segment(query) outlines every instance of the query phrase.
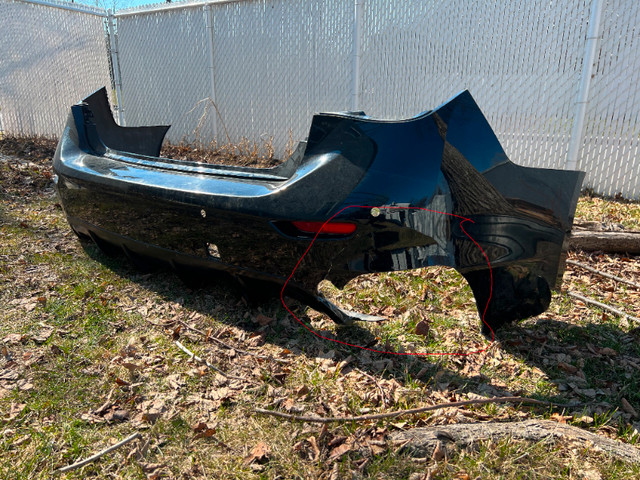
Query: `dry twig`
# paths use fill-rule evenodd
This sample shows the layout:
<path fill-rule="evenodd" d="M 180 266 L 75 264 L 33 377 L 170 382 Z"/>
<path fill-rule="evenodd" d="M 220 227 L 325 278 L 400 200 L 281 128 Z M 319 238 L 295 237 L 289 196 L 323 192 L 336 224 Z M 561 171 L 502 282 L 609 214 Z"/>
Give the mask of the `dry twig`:
<path fill-rule="evenodd" d="M 588 304 L 596 306 L 602 309 L 613 313 L 622 317 L 625 317 L 630 320 L 640 323 L 640 318 L 635 317 L 624 312 L 618 309 L 597 301 L 576 293 L 572 291 L 567 291 L 567 295 Z"/>
<path fill-rule="evenodd" d="M 211 340 L 228 349 L 233 350 L 243 355 L 253 356 L 261 359 L 273 361 L 280 363 L 288 364 L 289 362 L 286 360 L 258 354 L 248 351 L 239 348 L 232 345 L 228 344 L 221 340 L 213 336 L 210 336 L 201 330 L 194 327 L 181 320 L 176 320 L 186 328 L 205 337 L 206 339 Z"/>
<path fill-rule="evenodd" d="M 53 473 L 64 473 L 75 469 L 80 468 L 89 463 L 94 461 L 103 456 L 138 438 L 141 438 L 141 434 L 137 432 L 117 443 L 86 459 L 68 466 L 58 469 Z"/>
<path fill-rule="evenodd" d="M 484 399 L 480 399 L 461 401 L 416 408 L 396 411 L 385 413 L 346 417 L 301 416 L 275 411 L 257 408 L 253 411 L 257 413 L 283 418 L 288 420 L 315 423 L 353 422 L 394 418 L 401 416 L 421 413 L 446 408 L 488 404 L 493 403 L 512 403 L 529 404 L 549 406 L 570 407 L 580 406 L 577 404 L 563 405 L 524 397 L 510 396 L 512 397 L 495 397 Z"/>
<path fill-rule="evenodd" d="M 385 406 L 388 404 L 388 400 L 385 394 L 384 390 L 380 385 L 376 378 L 369 374 L 361 370 L 358 370 L 358 372 L 365 376 L 371 380 L 372 380 L 374 384 L 379 391 L 380 393 L 382 405 Z"/>
<path fill-rule="evenodd" d="M 233 379 L 243 381 L 250 381 L 250 379 L 245 378 L 226 373 L 220 369 L 211 364 L 207 361 L 196 355 L 185 347 L 182 343 L 176 340 L 175 345 L 194 360 L 204 365 L 222 375 L 229 379 Z"/>
<path fill-rule="evenodd" d="M 601 276 L 607 278 L 620 282 L 628 284 L 637 288 L 640 288 L 640 283 L 638 283 L 601 271 L 580 262 L 572 260 L 567 260 L 566 263 L 576 266 Z"/>

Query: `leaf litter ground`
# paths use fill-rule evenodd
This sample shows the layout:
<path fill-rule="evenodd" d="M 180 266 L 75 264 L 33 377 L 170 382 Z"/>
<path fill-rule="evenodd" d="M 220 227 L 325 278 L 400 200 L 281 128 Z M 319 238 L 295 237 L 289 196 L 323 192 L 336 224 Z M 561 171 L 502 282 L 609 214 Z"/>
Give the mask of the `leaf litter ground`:
<path fill-rule="evenodd" d="M 237 293 L 221 285 L 192 291 L 168 273 L 141 274 L 121 259 L 106 257 L 92 245 L 81 246 L 69 228 L 54 193 L 50 163 L 55 143 L 45 139 L 6 138 L 0 141 L 0 473 L 3 478 L 50 478 L 53 470 L 91 455 L 139 430 L 143 438 L 67 475 L 71 478 L 499 478 L 578 478 L 633 478 L 640 470 L 579 446 L 553 443 L 483 442 L 476 451 L 464 451 L 450 458 L 411 459 L 388 441 L 393 430 L 448 424 L 545 418 L 574 425 L 635 445 L 640 427 L 640 326 L 558 293 L 547 313 L 504 329 L 485 353 L 467 357 L 399 357 L 352 349 L 313 337 L 275 301 L 261 306 L 249 305 Z M 488 344 L 480 334 L 472 294 L 458 273 L 444 267 L 399 273 L 367 275 L 352 281 L 342 292 L 324 284 L 324 292 L 348 307 L 392 319 L 380 325 L 339 329 L 321 314 L 298 307 L 295 314 L 325 335 L 378 349 L 416 352 L 461 350 Z M 255 407 L 306 415 L 347 416 L 378 413 L 452 401 L 518 395 L 578 406 L 573 408 L 546 408 L 500 404 L 448 409 L 386 421 L 317 426 L 258 416 Z M 562 286 L 640 317 L 640 291 L 568 265 Z M 637 204 L 585 196 L 580 199 L 579 218 L 617 223 L 633 229 L 640 221 Z M 636 257 L 570 252 L 570 258 L 627 279 L 640 281 L 640 260 Z M 174 155 L 199 156 L 193 149 L 177 146 Z M 175 341 L 210 365 L 192 360 Z M 262 165 L 274 163 L 262 156 Z"/>

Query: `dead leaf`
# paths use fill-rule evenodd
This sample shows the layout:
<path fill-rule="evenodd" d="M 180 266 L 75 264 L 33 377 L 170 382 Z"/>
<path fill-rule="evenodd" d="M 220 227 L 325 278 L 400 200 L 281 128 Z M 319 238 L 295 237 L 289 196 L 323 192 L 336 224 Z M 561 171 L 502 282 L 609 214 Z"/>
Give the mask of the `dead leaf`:
<path fill-rule="evenodd" d="M 22 379 L 17 382 L 16 386 L 17 386 L 19 390 L 26 391 L 30 390 L 34 388 L 34 386 L 30 381 L 23 379 Z"/>
<path fill-rule="evenodd" d="M 271 450 L 269 446 L 263 442 L 259 442 L 251 451 L 249 455 L 243 461 L 244 465 L 249 465 L 254 462 L 260 463 L 261 464 L 266 462 L 271 452 Z"/>
<path fill-rule="evenodd" d="M 222 402 L 233 397 L 234 393 L 229 387 L 223 387 L 218 389 L 213 390 L 208 394 L 208 398 Z"/>
<path fill-rule="evenodd" d="M 182 327 L 182 325 L 178 325 L 173 331 L 172 334 L 172 338 L 175 342 L 175 340 L 179 340 L 180 336 L 180 331 Z"/>
<path fill-rule="evenodd" d="M 140 406 L 140 408 L 143 414 L 142 419 L 148 421 L 146 422 L 152 423 L 162 416 L 166 409 L 164 400 L 160 398 L 156 399 L 143 402 Z"/>
<path fill-rule="evenodd" d="M 373 456 L 377 456 L 381 454 L 387 450 L 386 445 L 384 445 L 380 442 L 376 441 L 369 441 L 368 444 L 369 447 Z"/>
<path fill-rule="evenodd" d="M 14 381 L 19 379 L 20 375 L 18 371 L 12 369 L 6 368 L 5 369 L 0 371 L 0 380 L 5 380 Z"/>
<path fill-rule="evenodd" d="M 553 413 L 550 417 L 550 420 L 555 421 L 562 424 L 566 424 L 567 420 L 570 420 L 574 417 L 570 416 L 564 416 L 557 413 Z"/>
<path fill-rule="evenodd" d="M 295 400 L 293 398 L 289 397 L 281 404 L 282 408 L 289 412 L 291 411 L 295 404 Z"/>
<path fill-rule="evenodd" d="M 121 365 L 131 372 L 135 372 L 133 371 L 138 370 L 142 367 L 134 363 L 124 361 Z"/>
<path fill-rule="evenodd" d="M 386 307 L 380 312 L 383 316 L 388 317 L 392 316 L 394 314 L 395 308 L 391 305 L 390 305 Z"/>
<path fill-rule="evenodd" d="M 347 440 L 347 436 L 337 435 L 330 440 L 327 445 L 329 448 L 335 447 L 343 443 Z"/>
<path fill-rule="evenodd" d="M 425 320 L 421 320 L 416 326 L 415 329 L 415 333 L 416 335 L 427 336 L 429 335 L 430 327 L 429 323 Z"/>
<path fill-rule="evenodd" d="M 101 417 L 90 412 L 89 413 L 85 413 L 80 416 L 81 420 L 91 424 L 96 424 L 105 423 L 105 419 Z"/>
<path fill-rule="evenodd" d="M 51 352 L 55 355 L 59 355 L 63 353 L 59 346 L 55 345 L 56 344 L 51 344 L 50 347 Z"/>
<path fill-rule="evenodd" d="M 247 343 L 252 346 L 254 347 L 258 347 L 263 346 L 266 340 L 266 332 L 262 332 L 262 333 L 256 335 L 252 335 L 250 339 L 248 339 Z"/>
<path fill-rule="evenodd" d="M 111 422 L 120 422 L 128 420 L 130 415 L 128 411 L 121 409 L 117 406 L 113 406 L 103 417 L 106 421 Z"/>
<path fill-rule="evenodd" d="M 216 430 L 215 428 L 205 428 L 205 429 L 195 434 L 193 438 L 195 440 L 201 438 L 207 438 L 212 436 L 215 434 Z"/>
<path fill-rule="evenodd" d="M 594 421 L 593 417 L 592 417 L 584 415 L 583 416 L 576 418 L 575 421 L 578 422 L 588 424 L 592 424 Z"/>
<path fill-rule="evenodd" d="M 578 368 L 575 366 L 568 364 L 564 362 L 558 362 L 557 366 L 562 370 L 568 373 L 573 374 L 577 372 Z"/>
<path fill-rule="evenodd" d="M 7 344 L 11 345 L 12 344 L 16 344 L 23 343 L 27 340 L 27 335 L 14 333 L 15 334 L 10 334 L 4 337 L 2 341 Z"/>
<path fill-rule="evenodd" d="M 264 326 L 271 324 L 274 320 L 274 318 L 266 316 L 266 315 L 260 313 L 255 317 L 254 322 L 258 323 L 259 325 Z"/>
<path fill-rule="evenodd" d="M 335 460 L 341 457 L 352 449 L 352 445 L 351 442 L 346 442 L 332 450 L 329 455 L 329 459 L 327 460 L 331 461 Z"/>
<path fill-rule="evenodd" d="M 12 403 L 10 407 L 10 409 L 8 415 L 2 418 L 3 423 L 4 422 L 10 422 L 16 418 L 24 409 L 27 405 L 23 403 Z"/>
<path fill-rule="evenodd" d="M 143 472 L 148 474 L 153 472 L 166 466 L 166 464 L 154 463 L 148 463 L 142 462 L 141 461 L 140 466 L 142 468 Z"/>
<path fill-rule="evenodd" d="M 621 404 L 622 408 L 625 412 L 630 414 L 637 419 L 638 415 L 636 411 L 632 405 L 623 397 L 622 399 L 621 397 Z"/>
<path fill-rule="evenodd" d="M 320 454 L 320 450 L 317 444 L 316 437 L 312 436 L 307 439 L 307 441 L 311 447 L 313 454 L 311 460 L 315 461 L 319 458 Z"/>
<path fill-rule="evenodd" d="M 195 434 L 193 438 L 194 440 L 200 438 L 205 438 L 210 437 L 214 435 L 216 431 L 216 426 L 210 426 L 205 422 L 199 422 L 192 426 L 192 431 L 193 430 Z"/>
<path fill-rule="evenodd" d="M 339 480 L 340 473 L 339 468 L 339 464 L 337 463 L 336 462 L 333 466 L 329 479 L 330 480 Z"/>
<path fill-rule="evenodd" d="M 432 454 L 432 459 L 437 462 L 445 458 L 446 456 L 446 450 L 443 445 L 441 441 L 438 441 L 434 450 Z"/>
<path fill-rule="evenodd" d="M 307 386 L 305 385 L 303 385 L 295 390 L 294 391 L 295 395 L 298 397 L 306 396 L 309 392 L 309 390 Z"/>
<path fill-rule="evenodd" d="M 617 356 L 618 353 L 614 350 L 613 349 L 608 347 L 604 347 L 599 349 L 599 353 L 602 355 L 613 356 Z"/>

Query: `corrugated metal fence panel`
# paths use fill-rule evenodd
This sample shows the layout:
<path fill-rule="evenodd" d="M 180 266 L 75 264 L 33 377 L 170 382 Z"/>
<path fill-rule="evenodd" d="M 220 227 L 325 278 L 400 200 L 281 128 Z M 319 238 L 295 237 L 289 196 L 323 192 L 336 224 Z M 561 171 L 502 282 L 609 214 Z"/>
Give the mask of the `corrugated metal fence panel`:
<path fill-rule="evenodd" d="M 587 108 L 586 129 L 583 145 L 579 156 L 578 167 L 588 172 L 585 184 L 602 194 L 613 195 L 620 193 L 626 198 L 640 198 L 640 3 L 636 0 L 615 0 L 605 4 L 602 14 L 600 40 Z"/>
<path fill-rule="evenodd" d="M 583 57 L 590 1 L 556 2 L 533 0 L 510 2 L 452 0 L 414 1 L 365 0 L 364 5 L 361 107 L 371 115 L 395 118 L 414 115 L 436 106 L 462 89 L 469 89 L 487 117 L 511 159 L 517 163 L 530 166 L 562 168 L 566 157 Z"/>
<path fill-rule="evenodd" d="M 117 19 L 117 35 L 123 91 L 122 95 L 125 124 L 129 126 L 161 124 L 173 124 L 167 137 L 172 142 L 195 140 L 199 122 L 204 110 L 205 102 L 197 104 L 210 96 L 210 82 L 207 35 L 205 24 L 205 12 L 202 6 L 163 11 L 142 12 Z"/>
<path fill-rule="evenodd" d="M 61 134 L 71 105 L 101 86 L 109 86 L 110 82 L 103 17 L 96 15 L 97 10 L 78 6 L 76 8 L 85 9 L 87 13 L 11 0 L 1 0 L 0 5 L 0 30 L 2 37 L 0 44 L 0 112 L 2 116 L 2 128 L 7 134 L 57 136 Z"/>
<path fill-rule="evenodd" d="M 353 2 L 346 0 L 307 0 L 303 2 L 256 0 L 214 5 L 214 36 L 216 100 L 225 126 L 232 141 L 238 141 L 241 137 L 266 140 L 273 135 L 278 153 L 282 154 L 290 134 L 296 142 L 305 137 L 308 131 L 312 113 L 319 111 L 349 110 L 351 78 L 351 25 L 353 18 Z M 225 140 L 223 131 L 219 125 L 218 140 Z"/>

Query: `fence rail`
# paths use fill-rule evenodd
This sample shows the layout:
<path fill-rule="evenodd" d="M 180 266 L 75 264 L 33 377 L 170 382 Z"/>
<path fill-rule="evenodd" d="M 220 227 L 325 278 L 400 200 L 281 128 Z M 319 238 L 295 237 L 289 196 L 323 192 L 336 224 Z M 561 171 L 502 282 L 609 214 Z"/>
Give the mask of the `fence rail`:
<path fill-rule="evenodd" d="M 280 155 L 290 141 L 305 138 L 314 111 L 363 110 L 375 117 L 402 119 L 438 105 L 461 89 L 469 88 L 480 105 L 511 159 L 521 165 L 560 168 L 575 166 L 588 172 L 585 185 L 600 193 L 640 199 L 640 95 L 636 86 L 640 83 L 640 3 L 635 0 L 516 0 L 508 2 L 453 0 L 235 0 L 165 4 L 116 12 L 61 10 L 59 1 L 0 0 L 0 31 L 24 32 L 32 41 L 0 46 L 0 111 L 5 132 L 58 134 L 69 104 L 101 85 L 109 84 L 109 57 L 112 61 L 119 120 L 126 125 L 173 124 L 168 137 L 170 141 L 270 139 Z M 4 62 L 8 49 L 10 59 L 37 58 L 25 76 L 13 60 Z M 83 79 L 61 74 L 60 64 L 76 71 Z M 48 45 L 56 60 L 43 69 Z M 50 104 L 47 120 L 36 110 Z M 66 27 L 65 41 L 54 39 Z M 24 98 L 43 98 L 25 106 Z M 25 81 L 38 75 L 39 81 Z"/>

